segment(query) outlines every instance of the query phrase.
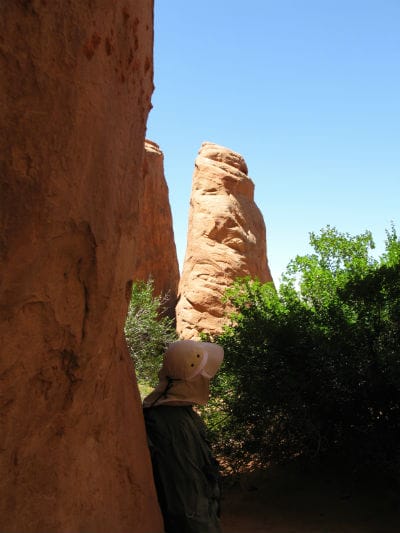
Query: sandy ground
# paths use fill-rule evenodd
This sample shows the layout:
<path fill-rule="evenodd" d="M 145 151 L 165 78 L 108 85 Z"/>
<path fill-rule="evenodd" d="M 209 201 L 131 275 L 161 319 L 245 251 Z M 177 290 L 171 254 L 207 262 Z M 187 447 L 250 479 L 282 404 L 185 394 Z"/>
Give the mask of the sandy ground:
<path fill-rule="evenodd" d="M 222 507 L 222 519 L 223 533 L 400 533 L 400 491 L 370 480 L 367 487 L 365 482 L 356 482 L 347 476 L 339 476 L 336 471 L 307 473 L 291 466 L 262 472 L 255 472 L 243 475 L 233 480 L 229 478 L 225 480 Z"/>

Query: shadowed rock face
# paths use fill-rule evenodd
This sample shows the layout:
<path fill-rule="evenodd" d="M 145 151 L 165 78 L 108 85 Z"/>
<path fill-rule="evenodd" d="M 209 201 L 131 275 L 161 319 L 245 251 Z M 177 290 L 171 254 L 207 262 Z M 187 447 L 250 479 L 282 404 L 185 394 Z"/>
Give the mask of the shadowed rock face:
<path fill-rule="evenodd" d="M 2 2 L 0 29 L 1 66 L 0 197 L 0 392 L 1 411 L 0 424 L 0 530 L 10 532 L 120 532 L 155 533 L 163 531 L 154 488 L 134 372 L 124 342 L 123 331 L 136 255 L 134 235 L 138 230 L 138 192 L 141 186 L 144 134 L 152 90 L 152 59 L 153 19 L 151 0 L 94 0 L 90 2 L 53 0 Z"/>
<path fill-rule="evenodd" d="M 143 179 L 141 184 L 139 209 L 140 213 L 140 229 L 137 233 L 137 250 L 136 261 L 134 269 L 135 273 L 135 279 L 146 281 L 151 277 L 154 282 L 154 292 L 158 295 L 165 295 L 167 299 L 165 304 L 169 317 L 175 318 L 175 309 L 179 279 L 179 268 L 174 237 L 173 227 L 168 188 L 164 175 L 163 154 L 155 142 L 145 140 L 145 154 L 143 166 Z"/>
<path fill-rule="evenodd" d="M 221 298 L 225 290 L 237 277 L 248 275 L 256 277 L 263 282 L 272 281 L 267 261 L 266 244 L 266 232 L 263 216 L 254 201 L 254 184 L 247 174 L 247 165 L 240 155 L 226 148 L 207 142 L 202 145 L 195 163 L 190 206 L 186 255 L 179 287 L 179 300 L 176 308 L 178 333 L 185 339 L 199 338 L 199 332 L 205 331 L 213 334 L 220 332 L 223 324 L 227 322 L 225 315 L 227 310 L 221 303 Z"/>

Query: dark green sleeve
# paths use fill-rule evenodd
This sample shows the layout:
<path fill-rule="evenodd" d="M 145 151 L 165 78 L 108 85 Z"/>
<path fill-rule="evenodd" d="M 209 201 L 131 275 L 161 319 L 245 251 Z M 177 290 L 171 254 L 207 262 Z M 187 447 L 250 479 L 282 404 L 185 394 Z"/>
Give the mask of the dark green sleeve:
<path fill-rule="evenodd" d="M 145 418 L 153 466 L 154 476 L 161 508 L 164 518 L 166 533 L 220 533 L 218 514 L 219 502 L 218 469 L 205 437 L 204 427 L 199 417 L 194 413 L 190 407 L 175 407 L 162 406 L 145 409 Z"/>

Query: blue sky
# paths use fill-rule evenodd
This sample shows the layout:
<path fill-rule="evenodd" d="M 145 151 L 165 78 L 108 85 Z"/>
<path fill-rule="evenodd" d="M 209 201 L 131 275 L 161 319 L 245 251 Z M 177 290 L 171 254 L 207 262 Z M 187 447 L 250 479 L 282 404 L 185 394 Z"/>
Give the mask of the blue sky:
<path fill-rule="evenodd" d="M 268 257 L 274 281 L 278 282 L 289 261 L 297 255 L 309 252 L 309 232 L 318 231 L 328 224 L 353 235 L 371 229 L 377 245 L 377 253 L 381 253 L 386 230 L 393 221 L 400 232 L 400 0 L 225 0 L 155 0 L 155 40 L 154 47 L 155 89 L 146 137 L 158 143 L 164 154 L 164 163 L 174 221 L 175 237 L 181 268 L 186 247 L 187 223 L 194 161 L 202 141 L 210 141 L 230 148 L 244 157 L 255 185 L 255 200 L 263 214 L 267 229 Z"/>

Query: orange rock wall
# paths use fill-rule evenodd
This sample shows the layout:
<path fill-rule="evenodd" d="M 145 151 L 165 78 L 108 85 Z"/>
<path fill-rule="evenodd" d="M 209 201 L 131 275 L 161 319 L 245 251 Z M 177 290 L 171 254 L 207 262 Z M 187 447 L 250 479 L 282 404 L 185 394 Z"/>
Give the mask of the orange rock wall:
<path fill-rule="evenodd" d="M 182 275 L 179 287 L 179 299 L 176 310 L 177 320 L 177 331 L 183 339 L 198 339 L 200 331 L 215 334 L 221 332 L 223 324 L 227 322 L 226 314 L 228 310 L 221 302 L 224 291 L 238 277 L 249 275 L 257 278 L 262 282 L 272 281 L 267 259 L 266 238 L 266 230 L 263 216 L 254 201 L 254 184 L 248 176 L 247 166 L 242 156 L 224 147 L 209 143 L 203 143 L 195 163 L 190 204 L 187 246 Z"/>
<path fill-rule="evenodd" d="M 2 3 L 0 25 L 1 128 L 0 133 L 0 411 L 0 531 L 27 533 L 31 532 L 156 533 L 163 531 L 153 484 L 139 397 L 133 369 L 122 337 L 136 253 L 133 234 L 138 231 L 138 192 L 140 188 L 145 127 L 153 88 L 152 75 L 153 17 L 152 0 L 93 0 L 89 2 L 52 0 L 18 0 Z"/>
<path fill-rule="evenodd" d="M 164 156 L 158 145 L 152 141 L 146 140 L 145 145 L 145 154 L 143 168 L 143 179 L 141 183 L 139 210 L 139 230 L 136 235 L 137 242 L 136 246 L 137 250 L 136 261 L 134 268 L 136 280 L 146 281 L 151 277 L 154 282 L 154 292 L 158 295 L 164 295 L 166 299 L 165 306 L 170 317 L 175 318 L 175 309 L 179 279 L 180 274 L 174 237 L 172 217 L 169 199 L 169 192 L 164 173 Z"/>

